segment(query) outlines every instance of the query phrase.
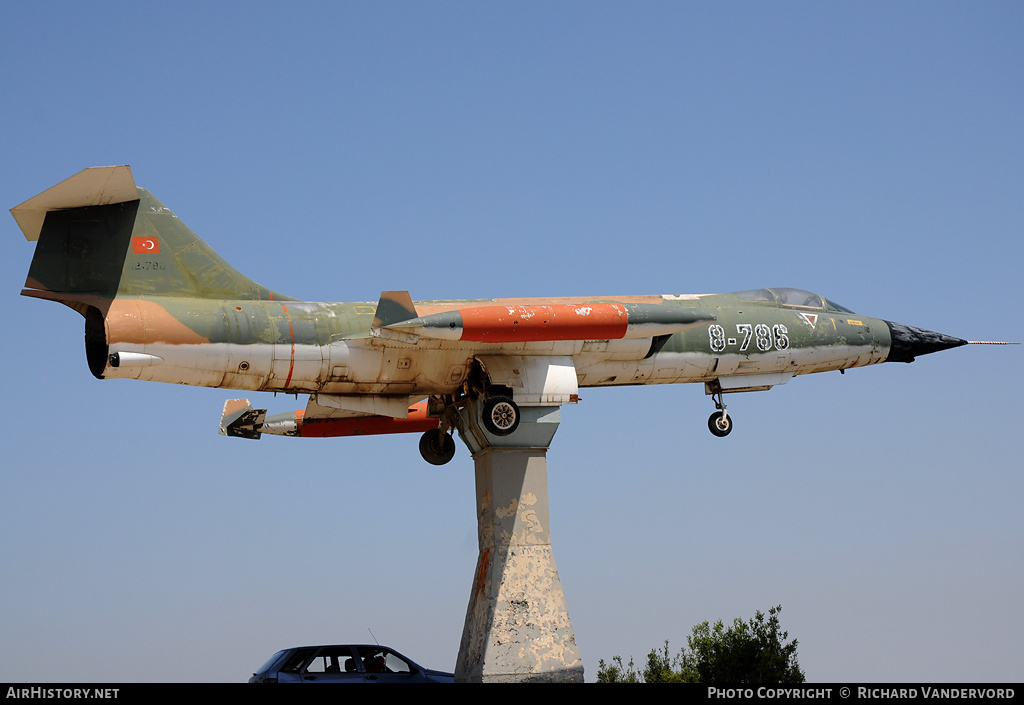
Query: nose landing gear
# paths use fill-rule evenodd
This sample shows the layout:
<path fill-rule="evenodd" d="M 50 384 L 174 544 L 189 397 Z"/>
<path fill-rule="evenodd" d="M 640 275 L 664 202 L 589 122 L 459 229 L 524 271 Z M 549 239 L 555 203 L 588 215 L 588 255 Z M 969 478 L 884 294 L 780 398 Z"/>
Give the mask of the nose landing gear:
<path fill-rule="evenodd" d="M 724 407 L 721 411 L 717 411 L 711 414 L 708 421 L 709 430 L 716 436 L 721 437 L 727 436 L 731 432 L 733 425 L 732 418 L 727 415 Z"/>
<path fill-rule="evenodd" d="M 708 426 L 711 433 L 718 437 L 725 437 L 732 431 L 733 425 L 732 419 L 727 413 L 726 406 L 723 400 L 723 394 L 721 388 L 716 381 L 714 390 L 709 391 L 715 404 L 717 411 L 711 414 L 708 420 Z"/>

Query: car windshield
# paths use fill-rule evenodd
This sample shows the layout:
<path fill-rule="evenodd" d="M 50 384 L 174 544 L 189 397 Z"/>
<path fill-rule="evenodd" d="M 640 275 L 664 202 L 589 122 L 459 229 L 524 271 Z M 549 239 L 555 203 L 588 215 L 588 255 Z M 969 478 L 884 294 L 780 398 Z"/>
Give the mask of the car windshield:
<path fill-rule="evenodd" d="M 263 673 L 269 670 L 283 654 L 285 650 L 282 650 L 277 652 L 266 661 L 255 673 Z"/>
<path fill-rule="evenodd" d="M 298 673 L 303 664 L 315 650 L 312 646 L 294 650 L 287 658 L 286 662 L 281 666 L 279 670 L 286 673 Z"/>

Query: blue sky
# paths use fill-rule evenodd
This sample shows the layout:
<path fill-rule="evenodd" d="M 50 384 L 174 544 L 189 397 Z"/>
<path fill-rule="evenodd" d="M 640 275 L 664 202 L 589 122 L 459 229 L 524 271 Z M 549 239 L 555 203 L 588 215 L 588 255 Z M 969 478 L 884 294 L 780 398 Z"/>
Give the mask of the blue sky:
<path fill-rule="evenodd" d="M 1018 3 L 291 3 L 41 3 L 6 3 L 0 11 L 0 194 L 9 208 L 88 166 L 131 163 L 135 176 L 226 259 L 262 285 L 309 300 L 376 301 L 381 290 L 409 289 L 415 299 L 711 292 L 789 285 L 817 291 L 855 311 L 972 339 L 1024 339 L 1020 274 L 1024 220 L 1024 8 Z M 729 398 L 737 429 L 725 440 L 705 430 L 712 404 L 699 385 L 582 391 L 583 403 L 566 409 L 548 459 L 553 546 L 589 681 L 600 658 L 643 656 L 667 638 L 676 649 L 697 622 L 751 615 L 777 604 L 811 681 L 1019 681 L 1024 638 L 1020 348 L 970 347 L 899 364 L 800 378 L 774 390 Z M 10 320 L 0 360 L 9 377 L 0 418 L 4 489 L 0 499 L 0 681 L 239 681 L 284 646 L 379 639 L 432 668 L 454 668 L 477 553 L 472 461 L 460 442 L 455 462 L 437 469 L 419 460 L 415 436 L 250 442 L 216 435 L 220 409 L 232 392 L 91 378 L 85 362 L 82 319 L 69 309 L 18 296 L 33 250 L 8 216 L 0 246 Z M 302 407 L 305 400 L 267 397 L 272 413 Z"/>

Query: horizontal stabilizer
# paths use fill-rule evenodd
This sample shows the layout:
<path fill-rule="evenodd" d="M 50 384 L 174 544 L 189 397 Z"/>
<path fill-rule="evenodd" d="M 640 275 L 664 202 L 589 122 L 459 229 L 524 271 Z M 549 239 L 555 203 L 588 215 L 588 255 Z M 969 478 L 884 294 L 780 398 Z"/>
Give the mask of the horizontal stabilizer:
<path fill-rule="evenodd" d="M 224 407 L 220 424 L 220 434 L 224 435 L 258 440 L 261 436 L 261 429 L 267 414 L 267 409 L 253 409 L 250 403 L 247 399 L 226 400 Z"/>
<path fill-rule="evenodd" d="M 85 169 L 10 210 L 28 240 L 35 241 L 39 238 L 47 211 L 122 203 L 139 199 L 136 185 L 129 166 L 123 166 L 93 167 Z"/>

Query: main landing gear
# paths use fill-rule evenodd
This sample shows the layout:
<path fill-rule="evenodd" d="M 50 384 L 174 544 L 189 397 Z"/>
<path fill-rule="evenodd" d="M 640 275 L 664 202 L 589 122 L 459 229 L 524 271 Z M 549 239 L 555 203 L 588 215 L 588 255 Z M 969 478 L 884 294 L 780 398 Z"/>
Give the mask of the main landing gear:
<path fill-rule="evenodd" d="M 521 416 L 519 408 L 512 398 L 512 389 L 506 386 L 492 384 L 480 362 L 475 360 L 463 386 L 463 393 L 466 398 L 479 402 L 481 409 L 481 420 L 486 431 L 495 436 L 508 436 L 518 428 Z"/>
<path fill-rule="evenodd" d="M 485 427 L 492 434 L 498 436 L 507 436 L 514 432 L 520 423 L 520 410 L 512 399 L 504 396 L 495 396 L 490 398 L 483 404 L 482 415 L 482 420 Z"/>
<path fill-rule="evenodd" d="M 419 451 L 424 460 L 433 465 L 439 466 L 446 464 L 452 460 L 456 451 L 456 443 L 454 439 L 454 432 L 457 428 L 458 408 L 459 403 L 454 395 L 431 396 L 428 402 L 428 417 L 439 418 L 438 427 L 424 432 L 419 442 Z"/>
<path fill-rule="evenodd" d="M 495 436 L 507 436 L 515 432 L 520 423 L 522 413 L 512 397 L 512 390 L 505 386 L 492 385 L 478 362 L 476 362 L 466 380 L 460 393 L 432 396 L 428 405 L 428 416 L 439 419 L 438 428 L 426 431 L 420 439 L 419 448 L 422 457 L 429 463 L 435 465 L 444 465 L 453 458 L 456 448 L 453 433 L 459 426 L 459 407 L 473 400 L 479 403 L 482 423 L 487 432 Z"/>
<path fill-rule="evenodd" d="M 453 459 L 456 449 L 456 444 L 452 435 L 437 428 L 425 432 L 419 442 L 419 450 L 424 460 L 433 465 L 444 465 Z"/>
<path fill-rule="evenodd" d="M 443 465 L 451 461 L 455 454 L 456 446 L 452 433 L 456 429 L 455 419 L 457 415 L 457 402 L 451 401 L 445 405 L 438 428 L 425 431 L 419 442 L 419 451 L 424 460 L 433 465 Z M 481 419 L 487 431 L 496 436 L 508 436 L 518 428 L 521 418 L 520 408 L 511 398 L 503 395 L 496 395 L 488 398 L 482 405 Z"/>
<path fill-rule="evenodd" d="M 440 395 L 429 397 L 427 413 L 428 417 L 439 418 L 438 427 L 424 432 L 419 442 L 419 450 L 422 458 L 430 464 L 438 466 L 446 464 L 452 460 L 456 451 L 456 443 L 453 436 L 457 427 L 458 411 L 458 401 L 454 395 Z"/>
<path fill-rule="evenodd" d="M 718 437 L 725 437 L 732 431 L 733 425 L 732 419 L 727 413 L 726 406 L 723 400 L 722 391 L 719 386 L 715 391 L 711 392 L 717 411 L 711 414 L 708 420 L 708 426 L 711 433 Z"/>

